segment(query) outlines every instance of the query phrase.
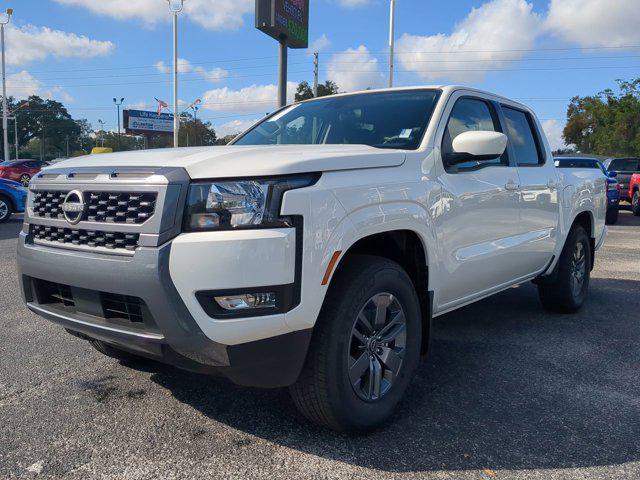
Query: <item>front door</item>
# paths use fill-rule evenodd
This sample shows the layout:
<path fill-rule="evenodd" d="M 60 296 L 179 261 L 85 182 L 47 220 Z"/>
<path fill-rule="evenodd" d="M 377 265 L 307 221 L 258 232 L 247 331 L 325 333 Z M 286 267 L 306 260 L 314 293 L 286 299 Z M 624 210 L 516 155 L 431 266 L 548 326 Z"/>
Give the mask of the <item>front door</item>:
<path fill-rule="evenodd" d="M 518 230 L 519 215 L 520 183 L 517 167 L 511 163 L 507 152 L 496 160 L 449 165 L 446 159 L 452 151 L 452 141 L 458 135 L 466 131 L 502 131 L 496 107 L 491 101 L 472 96 L 459 96 L 451 108 L 442 136 L 441 153 L 443 170 L 439 177 L 442 188 L 442 203 L 447 207 L 440 209 L 435 219 L 440 255 L 441 286 L 436 303 L 437 311 L 444 311 L 500 288 L 522 275 L 523 269 L 514 247 L 519 240 L 513 237 Z"/>

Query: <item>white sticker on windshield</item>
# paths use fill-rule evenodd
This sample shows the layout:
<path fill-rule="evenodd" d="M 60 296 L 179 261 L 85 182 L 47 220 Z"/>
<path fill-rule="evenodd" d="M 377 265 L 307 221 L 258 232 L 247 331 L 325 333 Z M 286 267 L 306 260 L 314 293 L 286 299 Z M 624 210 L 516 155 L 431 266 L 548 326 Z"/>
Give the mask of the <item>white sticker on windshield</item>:
<path fill-rule="evenodd" d="M 412 131 L 412 129 L 403 129 L 400 134 L 399 137 L 405 139 L 410 138 Z"/>

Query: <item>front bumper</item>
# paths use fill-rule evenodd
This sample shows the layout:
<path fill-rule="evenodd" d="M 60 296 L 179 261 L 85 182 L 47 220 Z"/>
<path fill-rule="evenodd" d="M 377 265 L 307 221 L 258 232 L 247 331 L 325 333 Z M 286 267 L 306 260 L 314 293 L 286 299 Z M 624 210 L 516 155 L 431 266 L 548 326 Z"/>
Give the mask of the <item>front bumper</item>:
<path fill-rule="evenodd" d="M 291 332 L 257 340 L 232 345 L 216 342 L 206 335 L 185 304 L 170 275 L 171 243 L 155 248 L 140 247 L 133 256 L 116 256 L 68 250 L 34 244 L 28 241 L 28 235 L 23 232 L 20 236 L 18 248 L 18 263 L 24 300 L 31 310 L 81 336 L 104 341 L 126 350 L 186 369 L 206 373 L 220 373 L 239 385 L 263 387 L 278 387 L 287 386 L 295 382 L 302 368 L 311 336 L 311 329 Z M 103 317 L 99 305 L 86 300 L 99 296 L 101 292 L 139 298 L 144 302 L 153 320 L 152 324 L 129 326 L 120 322 L 114 323 Z M 82 301 L 71 310 L 41 302 L 35 287 L 39 280 L 70 286 Z"/>

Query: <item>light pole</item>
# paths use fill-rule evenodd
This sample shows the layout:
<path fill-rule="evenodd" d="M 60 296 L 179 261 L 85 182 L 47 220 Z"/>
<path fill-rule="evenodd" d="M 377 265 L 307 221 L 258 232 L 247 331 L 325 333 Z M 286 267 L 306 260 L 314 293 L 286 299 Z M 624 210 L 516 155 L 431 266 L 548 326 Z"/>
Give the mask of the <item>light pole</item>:
<path fill-rule="evenodd" d="M 100 137 L 101 147 L 104 147 L 104 127 L 105 123 L 103 120 L 99 119 L 98 122 L 100 124 L 101 128 L 100 133 Z"/>
<path fill-rule="evenodd" d="M 390 0 L 390 20 L 389 43 L 389 88 L 393 87 L 394 63 L 394 47 L 395 39 L 394 41 L 395 33 L 394 34 L 395 26 L 395 0 Z"/>
<path fill-rule="evenodd" d="M 119 152 L 121 145 L 120 141 L 121 131 L 121 130 L 120 107 L 123 103 L 125 99 L 122 97 L 119 103 L 116 98 L 113 98 L 113 102 L 117 107 L 117 117 L 118 127 L 117 144 L 117 148 Z"/>
<path fill-rule="evenodd" d="M 2 55 L 2 86 L 3 90 L 2 94 L 3 98 L 3 148 L 5 161 L 9 161 L 10 155 L 9 155 L 8 132 L 8 109 L 6 87 L 5 49 L 5 25 L 8 24 L 14 9 L 8 8 L 4 14 L 0 15 L 0 31 Z"/>
<path fill-rule="evenodd" d="M 173 97 L 174 109 L 174 148 L 179 147 L 179 133 L 180 121 L 178 111 L 178 14 L 183 10 L 184 0 L 168 0 L 169 9 L 173 16 Z"/>

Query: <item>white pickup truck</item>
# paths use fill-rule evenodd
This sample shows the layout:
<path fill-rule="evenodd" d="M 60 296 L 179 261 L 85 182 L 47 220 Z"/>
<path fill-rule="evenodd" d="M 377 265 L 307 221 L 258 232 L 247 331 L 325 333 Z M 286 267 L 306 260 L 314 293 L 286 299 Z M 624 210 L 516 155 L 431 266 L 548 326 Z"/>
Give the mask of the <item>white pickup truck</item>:
<path fill-rule="evenodd" d="M 106 355 L 125 360 L 148 356 L 193 371 L 222 374 L 242 386 L 289 387 L 295 404 L 308 419 L 337 430 L 366 430 L 384 423 L 400 401 L 430 341 L 431 319 L 526 281 L 536 282 L 543 306 L 553 311 L 574 312 L 585 302 L 595 253 L 605 239 L 606 181 L 598 170 L 556 170 L 548 143 L 533 112 L 525 106 L 493 94 L 462 87 L 449 86 L 382 90 L 332 96 L 291 105 L 271 114 L 236 139 L 231 146 L 130 152 L 78 158 L 47 168 L 33 179 L 18 249 L 18 260 L 25 303 L 32 311 L 59 324 Z"/>

